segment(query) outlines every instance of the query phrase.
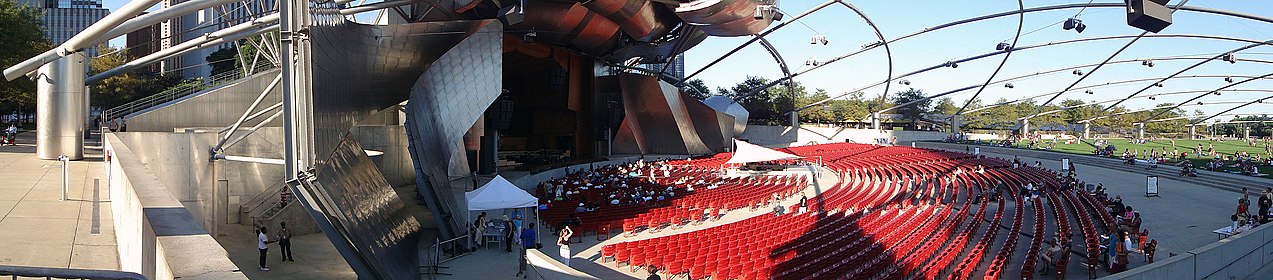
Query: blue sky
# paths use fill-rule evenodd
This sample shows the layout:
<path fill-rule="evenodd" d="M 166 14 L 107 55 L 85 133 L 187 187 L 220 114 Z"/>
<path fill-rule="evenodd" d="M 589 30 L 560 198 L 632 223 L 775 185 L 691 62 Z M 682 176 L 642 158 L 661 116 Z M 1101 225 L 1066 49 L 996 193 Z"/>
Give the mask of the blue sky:
<path fill-rule="evenodd" d="M 833 5 L 780 29 L 767 37 L 777 48 L 794 71 L 803 70 L 807 59 L 824 60 L 857 50 L 863 45 L 877 40 L 871 28 L 847 8 Z M 894 74 L 901 74 L 947 61 L 991 52 L 999 42 L 1011 42 L 1018 18 L 1009 16 L 952 27 L 924 34 L 890 44 L 894 59 Z M 886 38 L 893 38 L 951 21 L 1017 9 L 1016 1 L 959 1 L 872 0 L 868 1 L 848 1 L 862 10 L 878 25 Z M 1024 46 L 1091 37 L 1140 34 L 1141 30 L 1127 26 L 1122 8 L 1094 8 L 1046 11 L 1026 14 L 1023 35 L 1017 45 Z M 1032 49 L 1013 53 L 997 79 L 1083 64 L 1100 63 L 1130 39 L 1113 39 Z M 810 72 L 795 79 L 810 88 L 823 88 L 834 94 L 865 86 L 887 78 L 883 48 L 877 48 Z M 1242 38 L 1260 41 L 1273 40 L 1273 24 L 1225 16 L 1179 10 L 1174 16 L 1174 23 L 1159 34 L 1199 34 Z M 698 75 L 711 87 L 729 87 L 752 75 L 773 79 L 783 76 L 767 52 L 754 44 Z M 1244 42 L 1179 38 L 1144 38 L 1113 59 L 1118 60 L 1178 56 L 1210 56 L 1249 44 Z M 985 82 L 1003 56 L 991 57 L 960 64 L 958 68 L 943 68 L 910 77 L 911 87 L 933 94 Z M 1084 86 L 1131 79 L 1163 77 L 1194 64 L 1196 60 L 1156 61 L 1153 68 L 1131 63 L 1105 66 L 1077 86 Z M 979 97 L 986 103 L 1001 98 L 1014 99 L 1063 89 L 1079 78 L 1068 71 L 1014 82 L 1014 89 L 998 86 L 988 87 Z M 746 41 L 749 37 L 712 37 L 687 52 L 686 71 L 692 73 L 722 54 Z M 1212 62 L 1186 72 L 1181 75 L 1261 75 L 1273 72 L 1273 65 L 1250 62 L 1233 63 Z M 1187 5 L 1232 11 L 1273 18 L 1273 6 L 1262 0 L 1190 0 Z M 1141 94 L 1196 90 L 1212 90 L 1227 84 L 1222 78 L 1172 79 Z M 1080 91 L 1063 94 L 1058 100 L 1072 98 L 1090 101 L 1118 98 L 1144 88 L 1150 83 L 1131 83 L 1123 85 L 1093 88 L 1091 96 Z M 811 0 L 780 0 L 778 7 L 791 17 L 823 2 Z M 1191 93 L 1149 100 L 1139 99 L 1124 103 L 1130 108 L 1147 108 L 1163 102 L 1179 102 L 1195 96 Z M 1248 92 L 1205 97 L 1199 101 L 1251 100 L 1272 94 Z M 1273 47 L 1261 46 L 1238 53 L 1241 58 L 1273 60 Z M 1063 30 L 1058 23 L 1076 15 L 1089 26 L 1083 33 Z M 1273 113 L 1273 106 L 1256 104 L 1233 112 L 1242 114 Z M 1239 89 L 1273 89 L 1273 81 L 1254 81 L 1232 88 Z M 1086 1 L 1025 0 L 1026 8 Z M 810 45 L 809 40 L 814 34 L 822 34 L 830 40 L 829 45 Z M 1230 105 L 1189 106 L 1212 113 L 1228 109 Z M 105 7 L 113 10 L 124 4 L 125 0 L 104 0 Z M 959 102 L 970 98 L 974 90 L 951 96 Z M 878 87 L 865 90 L 867 96 L 878 96 L 884 89 Z M 905 90 L 895 82 L 892 91 Z"/>
<path fill-rule="evenodd" d="M 849 9 L 833 5 L 787 26 L 766 37 L 778 48 L 791 68 L 804 68 L 806 59 L 825 60 L 854 51 L 876 39 L 872 29 Z M 1012 39 L 1019 21 L 1015 15 L 930 32 L 891 44 L 895 74 L 905 73 L 949 61 L 994 51 L 995 45 Z M 952 21 L 1018 9 L 1015 1 L 877 1 L 848 1 L 866 13 L 888 39 Z M 1017 45 L 1024 46 L 1091 37 L 1138 34 L 1142 31 L 1126 25 L 1123 8 L 1092 8 L 1077 15 L 1089 27 L 1082 33 L 1064 30 L 1058 23 L 1079 13 L 1077 9 L 1030 13 L 1025 15 L 1023 35 Z M 1131 39 L 1114 39 L 1041 48 L 1014 52 L 995 80 L 1053 69 L 1102 62 Z M 810 88 L 820 88 L 837 93 L 859 88 L 885 79 L 887 67 L 883 48 L 877 48 L 794 78 Z M 1199 34 L 1234 37 L 1263 41 L 1273 39 L 1273 24 L 1224 16 L 1181 11 L 1174 14 L 1174 23 L 1159 34 Z M 732 86 L 751 74 L 772 79 L 783 76 L 768 54 L 758 45 L 749 47 L 698 75 L 712 88 Z M 1114 60 L 1176 56 L 1210 56 L 1249 44 L 1244 42 L 1175 38 L 1144 38 L 1119 55 Z M 985 82 L 1004 56 L 995 56 L 960 64 L 958 68 L 943 68 L 910 77 L 912 87 L 934 94 Z M 1132 63 L 1105 66 L 1077 86 L 1094 85 L 1115 81 L 1167 76 L 1199 61 L 1159 61 L 1151 68 Z M 1080 77 L 1065 72 L 1014 82 L 1013 90 L 1000 86 L 988 87 L 979 98 L 987 102 L 1002 98 L 1012 99 L 1062 90 Z M 749 37 L 727 38 L 713 37 L 687 52 L 686 72 L 694 72 L 722 54 L 746 41 Z M 1261 75 L 1273 72 L 1273 65 L 1243 62 L 1236 64 L 1212 62 L 1186 72 L 1181 75 Z M 1186 5 L 1234 11 L 1273 18 L 1273 6 L 1264 1 L 1192 0 Z M 1196 90 L 1212 90 L 1227 84 L 1222 78 L 1172 79 L 1141 94 Z M 1091 96 L 1080 91 L 1062 95 L 1059 99 L 1104 100 L 1125 96 L 1151 84 L 1147 82 L 1094 88 Z M 792 18 L 823 1 L 779 1 L 779 7 Z M 1178 102 L 1192 98 L 1197 94 L 1182 94 L 1150 101 L 1142 99 L 1124 103 L 1130 108 L 1146 108 L 1162 102 Z M 1199 101 L 1253 100 L 1271 93 L 1235 93 L 1203 98 Z M 1273 47 L 1257 47 L 1237 54 L 1242 58 L 1273 60 Z M 1273 106 L 1253 104 L 1234 113 L 1273 113 Z M 1270 89 L 1273 81 L 1254 81 L 1234 87 L 1240 89 Z M 1026 8 L 1087 1 L 1025 1 Z M 810 45 L 810 37 L 820 33 L 829 39 L 829 45 Z M 1229 106 L 1190 106 L 1215 114 Z M 976 90 L 950 96 L 959 102 L 971 97 Z M 884 89 L 877 87 L 865 91 L 868 96 L 878 96 Z M 892 91 L 905 90 L 894 82 Z"/>

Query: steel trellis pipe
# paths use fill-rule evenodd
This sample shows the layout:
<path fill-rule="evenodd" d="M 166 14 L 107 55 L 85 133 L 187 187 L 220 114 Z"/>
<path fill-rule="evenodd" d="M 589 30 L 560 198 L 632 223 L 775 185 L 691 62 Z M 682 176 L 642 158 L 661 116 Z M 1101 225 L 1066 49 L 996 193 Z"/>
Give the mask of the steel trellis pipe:
<path fill-rule="evenodd" d="M 992 74 L 988 77 L 986 81 L 966 103 L 957 110 L 951 117 L 952 119 L 961 113 L 976 100 L 976 99 L 993 80 L 1002 69 L 1011 55 L 1013 50 L 1018 43 L 1024 23 L 1024 12 L 1018 13 L 1019 20 L 1017 29 L 1012 44 L 1006 48 L 1006 52 L 1003 59 Z M 1024 11 L 1024 5 L 1022 0 L 1018 0 L 1019 11 Z"/>
<path fill-rule="evenodd" d="M 1266 78 L 1267 77 L 1273 76 L 1273 72 L 1266 74 L 1256 77 L 1249 78 L 1244 80 L 1232 83 L 1219 88 L 1212 92 L 1226 89 L 1230 87 L 1236 86 L 1245 83 Z M 1188 103 L 1195 101 L 1213 93 L 1209 92 L 1190 99 L 1181 103 L 1181 104 Z M 1146 118 L 1142 121 L 1151 119 L 1171 110 L 1166 110 L 1157 113 Z M 1180 106 L 1177 103 L 1172 109 Z"/>

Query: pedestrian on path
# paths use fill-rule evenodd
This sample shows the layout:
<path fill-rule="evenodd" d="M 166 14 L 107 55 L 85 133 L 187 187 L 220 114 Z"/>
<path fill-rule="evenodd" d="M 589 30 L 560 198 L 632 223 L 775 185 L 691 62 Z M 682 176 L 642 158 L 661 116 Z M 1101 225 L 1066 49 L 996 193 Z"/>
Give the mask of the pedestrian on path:
<path fill-rule="evenodd" d="M 292 254 L 290 238 L 292 237 L 292 232 L 291 234 L 290 228 L 287 227 L 286 222 L 280 222 L 280 230 L 277 239 L 280 246 L 280 253 L 282 257 L 282 261 L 294 261 Z"/>
<path fill-rule="evenodd" d="M 259 259 L 259 266 L 260 270 L 265 271 L 269 271 L 270 269 L 267 265 L 266 261 L 268 248 L 266 244 L 274 243 L 277 241 L 270 241 L 268 238 L 268 232 L 267 227 L 263 226 L 257 231 L 258 239 Z"/>

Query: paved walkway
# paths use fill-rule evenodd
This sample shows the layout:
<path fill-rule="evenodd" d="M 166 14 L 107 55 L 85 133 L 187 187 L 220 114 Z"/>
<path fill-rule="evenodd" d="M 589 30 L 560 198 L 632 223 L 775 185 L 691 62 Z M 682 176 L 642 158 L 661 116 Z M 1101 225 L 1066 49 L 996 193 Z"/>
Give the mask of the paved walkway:
<path fill-rule="evenodd" d="M 0 265 L 119 270 L 119 264 L 111 213 L 110 200 L 101 159 L 99 141 L 90 141 L 85 160 L 70 162 L 69 199 L 61 202 L 62 168 L 60 161 L 39 160 L 35 158 L 34 131 L 18 135 L 18 146 L 0 146 L 0 232 Z"/>

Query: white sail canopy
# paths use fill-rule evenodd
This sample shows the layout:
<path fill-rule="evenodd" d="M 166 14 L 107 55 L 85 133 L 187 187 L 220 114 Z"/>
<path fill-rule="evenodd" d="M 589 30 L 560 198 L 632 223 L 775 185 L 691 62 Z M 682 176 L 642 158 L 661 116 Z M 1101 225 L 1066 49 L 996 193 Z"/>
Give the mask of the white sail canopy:
<path fill-rule="evenodd" d="M 732 156 L 727 162 L 727 164 L 740 163 L 763 162 L 768 161 L 790 159 L 801 158 L 798 156 L 794 155 L 755 145 L 747 142 L 734 139 L 734 143 L 736 148 Z"/>

